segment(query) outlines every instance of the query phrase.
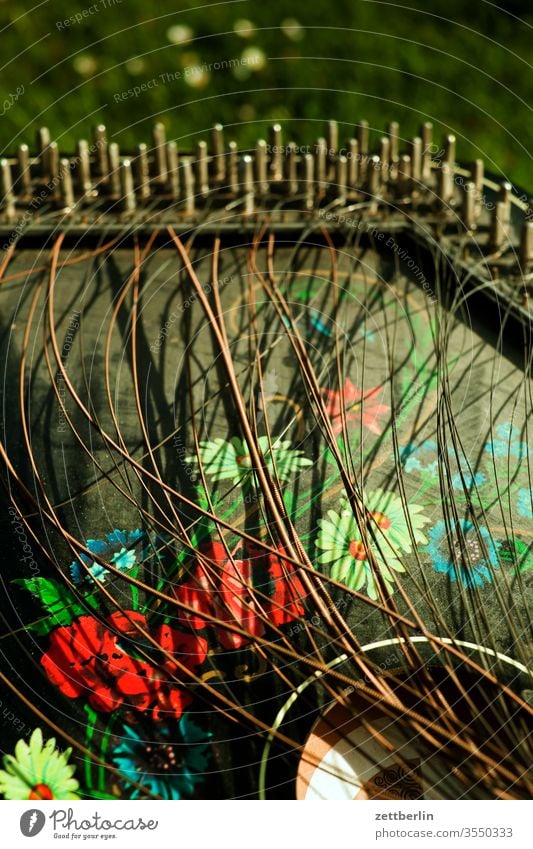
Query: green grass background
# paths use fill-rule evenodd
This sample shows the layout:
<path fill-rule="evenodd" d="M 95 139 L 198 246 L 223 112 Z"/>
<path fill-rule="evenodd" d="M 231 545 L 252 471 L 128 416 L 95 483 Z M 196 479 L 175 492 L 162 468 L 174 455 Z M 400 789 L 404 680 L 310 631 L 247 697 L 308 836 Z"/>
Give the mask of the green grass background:
<path fill-rule="evenodd" d="M 216 120 L 232 126 L 230 133 L 244 145 L 251 145 L 274 118 L 286 126 L 285 139 L 307 144 L 323 132 L 322 123 L 330 118 L 340 121 L 341 140 L 350 136 L 357 119 L 368 118 L 376 141 L 389 119 L 399 119 L 405 139 L 416 132 L 421 120 L 433 120 L 439 132 L 456 132 L 461 160 L 483 155 L 490 169 L 533 191 L 529 168 L 533 126 L 530 103 L 533 6 L 530 0 L 508 0 L 505 11 L 484 0 L 405 0 L 405 5 L 371 0 L 309 0 L 305 3 L 241 1 L 209 4 L 194 0 L 148 2 L 141 0 L 84 0 L 68 3 L 46 0 L 35 5 L 19 0 L 0 0 L 1 88 L 0 146 L 8 152 L 24 140 L 33 145 L 35 127 L 47 124 L 63 149 L 73 149 L 77 137 L 87 137 L 93 124 L 103 121 L 124 150 L 149 139 L 153 120 L 162 120 L 182 148 L 190 147 Z M 182 77 L 116 104 L 114 94 L 193 64 L 212 63 L 238 58 L 250 46 L 262 50 L 265 64 L 240 80 L 230 68 L 209 73 L 202 88 L 192 88 Z M 192 39 L 186 44 L 172 44 L 167 31 L 176 24 L 192 28 Z M 63 30 L 58 29 L 57 22 L 97 4 L 97 12 Z M 286 18 L 294 18 L 302 28 L 300 40 L 291 39 L 281 27 Z M 235 21 L 243 18 L 251 20 L 256 30 L 246 39 L 234 32 Z M 11 106 L 9 98 L 23 85 L 25 90 Z"/>

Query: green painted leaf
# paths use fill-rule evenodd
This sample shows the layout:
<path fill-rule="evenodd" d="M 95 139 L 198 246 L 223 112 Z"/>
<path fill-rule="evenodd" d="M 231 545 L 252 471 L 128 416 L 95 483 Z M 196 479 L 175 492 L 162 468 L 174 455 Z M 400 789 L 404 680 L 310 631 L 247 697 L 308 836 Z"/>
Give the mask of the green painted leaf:
<path fill-rule="evenodd" d="M 41 577 L 25 579 L 16 579 L 12 582 L 22 586 L 32 594 L 42 605 L 50 617 L 33 623 L 28 627 L 40 635 L 45 635 L 56 627 L 68 625 L 77 617 L 87 612 L 85 607 L 79 603 L 70 591 L 53 580 Z"/>

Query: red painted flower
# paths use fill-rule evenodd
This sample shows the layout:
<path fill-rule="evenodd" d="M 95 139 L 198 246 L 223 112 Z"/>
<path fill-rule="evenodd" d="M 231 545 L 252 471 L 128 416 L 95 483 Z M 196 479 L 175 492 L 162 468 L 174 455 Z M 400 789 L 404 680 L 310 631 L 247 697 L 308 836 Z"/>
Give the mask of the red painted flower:
<path fill-rule="evenodd" d="M 51 633 L 49 650 L 42 657 L 41 662 L 50 680 L 69 698 L 86 697 L 89 704 L 97 711 L 111 712 L 123 704 L 139 712 L 152 710 L 154 719 L 158 719 L 163 709 L 179 719 L 184 708 L 191 700 L 190 696 L 165 681 L 158 670 L 149 663 L 131 656 L 119 643 L 120 635 L 133 636 L 137 633 L 133 622 L 147 628 L 145 617 L 134 611 L 112 613 L 107 622 L 120 634 L 118 635 L 92 616 L 81 616 L 69 626 L 60 627 Z M 207 646 L 204 640 L 197 638 L 195 651 L 192 646 L 190 635 L 183 635 L 187 643 L 186 665 L 191 669 L 205 658 Z"/>
<path fill-rule="evenodd" d="M 269 553 L 265 556 L 269 566 L 268 571 L 274 585 L 274 589 L 270 604 L 269 617 L 275 626 L 287 624 L 295 618 L 303 615 L 304 609 L 302 601 L 306 597 L 306 592 L 301 581 L 294 573 L 294 566 L 286 560 Z M 280 555 L 285 554 L 284 548 L 280 548 Z"/>
<path fill-rule="evenodd" d="M 344 400 L 346 421 L 361 421 L 364 426 L 373 433 L 379 434 L 383 431 L 378 421 L 378 417 L 390 413 L 390 406 L 378 403 L 377 399 L 382 391 L 381 387 L 376 387 L 364 392 L 353 384 L 347 377 L 342 392 L 328 389 L 324 389 L 324 393 L 327 400 L 326 410 L 332 422 L 333 430 L 336 435 L 342 432 L 342 404 Z"/>
<path fill-rule="evenodd" d="M 201 629 L 208 626 L 205 616 L 212 616 L 243 629 L 247 635 L 236 634 L 223 626 L 215 626 L 218 639 L 223 648 L 233 649 L 240 648 L 265 631 L 262 613 L 275 625 L 285 624 L 303 613 L 302 599 L 305 595 L 301 582 L 295 578 L 286 578 L 294 572 L 293 566 L 274 555 L 260 551 L 249 553 L 249 557 L 243 560 L 230 559 L 221 543 L 214 542 L 205 547 L 202 553 L 212 563 L 207 567 L 199 563 L 195 565 L 188 580 L 175 589 L 175 595 L 179 601 L 193 608 L 197 613 L 183 612 L 183 616 L 194 629 Z M 257 599 L 253 591 L 252 578 L 252 563 L 255 569 L 267 569 L 274 583 L 274 592 L 270 601 Z"/>

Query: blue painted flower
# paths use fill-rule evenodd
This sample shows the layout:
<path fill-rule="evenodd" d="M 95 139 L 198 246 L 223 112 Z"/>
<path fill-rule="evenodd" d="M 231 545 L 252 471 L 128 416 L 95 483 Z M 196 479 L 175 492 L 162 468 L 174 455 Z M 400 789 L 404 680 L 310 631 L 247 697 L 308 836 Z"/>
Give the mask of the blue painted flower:
<path fill-rule="evenodd" d="M 210 759 L 209 742 L 212 733 L 205 732 L 189 719 L 189 714 L 185 713 L 179 721 L 176 734 L 170 735 L 168 729 L 161 733 L 157 741 L 147 741 L 133 728 L 126 726 L 120 746 L 113 751 L 112 760 L 122 773 L 127 784 L 134 781 L 148 788 L 150 792 L 166 800 L 176 800 L 193 797 L 196 786 L 204 781 L 204 774 Z M 135 787 L 130 798 L 135 799 L 140 796 L 141 791 Z"/>
<path fill-rule="evenodd" d="M 459 525 L 464 541 L 459 538 L 459 534 L 446 527 L 445 521 L 440 520 L 429 532 L 429 544 L 425 549 L 431 556 L 435 570 L 440 573 L 447 574 L 453 583 L 460 579 L 463 585 L 468 588 L 482 587 L 493 582 L 490 567 L 495 568 L 499 567 L 498 554 L 501 543 L 493 540 L 488 530 L 484 527 L 480 527 L 478 536 L 472 523 L 466 520 L 460 520 Z M 480 536 L 483 541 L 488 557 L 480 545 Z M 462 561 L 461 551 L 464 551 L 466 564 Z"/>
<path fill-rule="evenodd" d="M 426 462 L 429 458 L 436 455 L 437 451 L 437 445 L 435 441 L 431 440 L 426 440 L 418 445 L 414 443 L 409 443 L 401 449 L 400 456 L 400 460 L 404 467 L 405 472 L 422 471 L 426 472 L 433 476 L 437 476 L 438 472 L 438 463 L 437 459 Z"/>
<path fill-rule="evenodd" d="M 486 442 L 484 446 L 484 450 L 497 457 L 506 457 L 509 455 L 522 459 L 527 453 L 527 443 L 520 440 L 518 429 L 510 423 L 504 423 L 496 426 L 496 439 Z"/>
<path fill-rule="evenodd" d="M 473 489 L 476 486 L 482 486 L 486 481 L 485 473 L 477 472 L 473 474 L 471 472 L 464 470 L 462 474 L 460 473 L 455 474 L 452 479 L 452 484 L 453 488 L 460 491 Z"/>
<path fill-rule="evenodd" d="M 520 515 L 529 519 L 533 519 L 533 488 L 526 487 L 520 489 L 518 492 L 518 497 L 517 508 Z"/>
<path fill-rule="evenodd" d="M 122 572 L 127 572 L 143 560 L 145 556 L 144 545 L 146 541 L 146 534 L 140 530 L 128 531 L 115 529 L 112 533 L 107 534 L 103 540 L 88 539 L 85 544 L 88 550 L 93 554 L 112 564 Z M 80 558 L 88 566 L 91 577 L 95 580 L 103 583 L 110 574 L 109 570 L 85 554 L 81 554 Z M 87 575 L 86 571 L 77 560 L 70 564 L 72 579 L 75 584 L 80 584 Z"/>

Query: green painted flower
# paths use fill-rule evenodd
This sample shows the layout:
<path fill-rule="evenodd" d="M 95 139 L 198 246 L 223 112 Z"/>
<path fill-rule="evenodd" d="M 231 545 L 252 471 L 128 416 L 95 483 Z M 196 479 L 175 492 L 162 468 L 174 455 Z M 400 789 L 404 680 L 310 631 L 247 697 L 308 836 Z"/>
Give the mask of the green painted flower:
<path fill-rule="evenodd" d="M 200 442 L 200 458 L 206 472 L 216 481 L 228 479 L 235 483 L 239 483 L 249 474 L 252 467 L 252 461 L 245 441 L 237 437 L 233 437 L 229 442 L 220 438 L 210 441 Z M 303 452 L 297 449 L 293 449 L 290 442 L 279 439 L 272 439 L 272 452 L 269 446 L 268 437 L 263 436 L 258 439 L 259 446 L 266 459 L 268 468 L 273 473 L 274 465 L 280 480 L 287 481 L 292 473 L 312 464 L 312 461 L 303 456 Z M 186 461 L 192 463 L 198 463 L 197 456 L 189 456 Z"/>
<path fill-rule="evenodd" d="M 33 732 L 28 745 L 22 738 L 15 746 L 15 755 L 4 755 L 3 762 L 5 769 L 0 771 L 0 791 L 6 800 L 47 800 L 51 799 L 72 800 L 80 798 L 75 792 L 79 786 L 78 781 L 73 778 L 75 767 L 67 763 L 72 752 L 70 748 L 61 753 L 56 749 L 55 738 L 50 738 L 44 745 L 42 731 L 37 727 Z"/>
<path fill-rule="evenodd" d="M 359 592 L 365 587 L 370 598 L 376 600 L 379 595 L 369 559 L 371 550 L 375 557 L 379 570 L 392 594 L 394 590 L 395 580 L 392 571 L 400 573 L 406 571 L 400 560 L 400 554 L 412 552 L 412 541 L 401 499 L 397 496 L 379 489 L 370 493 L 365 499 L 365 505 L 370 514 L 369 521 L 374 521 L 381 552 L 369 533 L 365 544 L 355 518 L 345 499 L 341 498 L 341 514 L 328 510 L 328 519 L 319 520 L 319 533 L 316 546 L 322 551 L 318 559 L 319 563 L 330 565 L 330 576 Z M 414 540 L 418 544 L 426 544 L 427 539 L 420 529 L 430 520 L 421 514 L 423 508 L 417 505 L 409 505 L 409 514 Z"/>

